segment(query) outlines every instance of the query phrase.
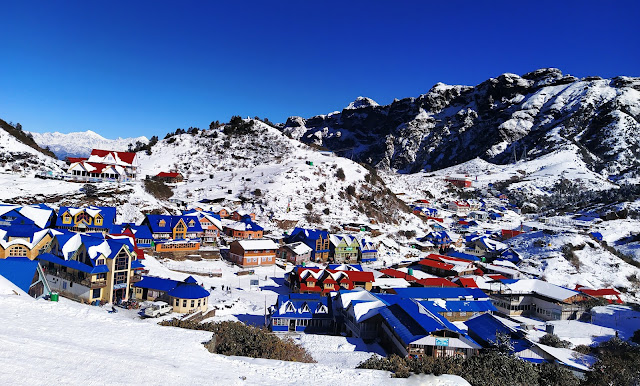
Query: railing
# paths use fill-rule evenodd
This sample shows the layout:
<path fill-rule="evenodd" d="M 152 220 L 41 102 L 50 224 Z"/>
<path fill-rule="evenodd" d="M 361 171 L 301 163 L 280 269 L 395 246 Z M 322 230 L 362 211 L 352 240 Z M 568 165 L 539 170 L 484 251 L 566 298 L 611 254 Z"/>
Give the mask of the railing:
<path fill-rule="evenodd" d="M 130 281 L 131 283 L 135 283 L 140 281 L 142 280 L 142 276 L 140 275 L 133 275 L 132 277 L 131 275 Z"/>

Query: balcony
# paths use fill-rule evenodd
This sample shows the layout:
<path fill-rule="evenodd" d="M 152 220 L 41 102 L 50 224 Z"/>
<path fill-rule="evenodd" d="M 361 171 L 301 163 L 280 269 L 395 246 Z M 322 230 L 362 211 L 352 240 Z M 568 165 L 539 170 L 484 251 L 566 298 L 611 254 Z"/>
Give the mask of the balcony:
<path fill-rule="evenodd" d="M 132 275 L 130 279 L 131 284 L 132 283 L 134 283 L 138 282 L 142 280 L 142 276 L 140 275 Z"/>
<path fill-rule="evenodd" d="M 107 286 L 107 281 L 103 279 L 102 280 L 98 280 L 96 281 L 90 282 L 90 288 L 92 289 L 103 288 Z M 83 280 L 88 282 L 88 279 Z"/>

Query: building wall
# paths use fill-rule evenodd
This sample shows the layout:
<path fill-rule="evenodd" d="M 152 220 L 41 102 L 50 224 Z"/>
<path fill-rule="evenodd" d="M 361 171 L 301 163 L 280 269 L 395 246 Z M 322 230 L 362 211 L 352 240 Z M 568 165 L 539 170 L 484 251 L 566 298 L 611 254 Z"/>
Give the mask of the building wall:
<path fill-rule="evenodd" d="M 192 243 L 159 243 L 155 245 L 155 251 L 160 252 L 170 252 L 191 251 L 196 251 L 200 249 L 200 242 L 194 242 Z"/>
<path fill-rule="evenodd" d="M 187 313 L 200 311 L 204 312 L 207 311 L 208 305 L 208 297 L 197 299 L 183 299 L 172 297 L 170 297 L 170 303 L 173 307 L 173 312 L 180 313 Z"/>

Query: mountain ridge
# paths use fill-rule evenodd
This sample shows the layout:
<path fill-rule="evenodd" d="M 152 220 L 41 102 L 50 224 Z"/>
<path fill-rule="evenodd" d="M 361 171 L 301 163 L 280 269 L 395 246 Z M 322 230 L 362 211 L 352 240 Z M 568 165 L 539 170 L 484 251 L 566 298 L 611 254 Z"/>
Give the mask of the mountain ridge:
<path fill-rule="evenodd" d="M 31 134 L 36 142 L 42 146 L 47 146 L 58 158 L 63 159 L 66 157 L 87 157 L 93 148 L 102 148 L 119 151 L 127 151 L 130 143 L 134 145 L 138 142 L 145 144 L 149 141 L 145 136 L 126 138 L 109 139 L 91 130 L 67 133 L 53 132 L 40 133 L 32 132 Z"/>

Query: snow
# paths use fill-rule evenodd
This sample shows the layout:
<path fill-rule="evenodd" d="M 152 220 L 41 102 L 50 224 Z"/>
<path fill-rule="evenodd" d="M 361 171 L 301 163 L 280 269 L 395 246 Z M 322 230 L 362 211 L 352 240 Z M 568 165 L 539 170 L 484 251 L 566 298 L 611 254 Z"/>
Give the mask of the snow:
<path fill-rule="evenodd" d="M 4 295 L 13 295 L 22 296 L 26 298 L 31 299 L 24 291 L 4 277 L 5 276 L 0 275 L 0 298 Z"/>
<path fill-rule="evenodd" d="M 610 305 L 606 306 L 594 307 L 592 310 L 592 323 L 598 325 L 615 329 L 620 332 L 620 338 L 625 339 L 630 339 L 635 331 L 640 329 L 640 311 L 637 311 L 628 306 L 616 305 Z"/>
<path fill-rule="evenodd" d="M 80 234 L 76 234 L 70 238 L 62 247 L 62 253 L 65 259 L 69 258 L 71 254 L 78 250 L 78 249 L 82 244 L 82 240 Z"/>
<path fill-rule="evenodd" d="M 68 156 L 73 157 L 88 157 L 93 149 L 106 149 L 118 151 L 126 151 L 129 144 L 135 144 L 137 142 L 148 143 L 148 139 L 144 136 L 132 138 L 126 138 L 108 139 L 90 130 L 82 132 L 72 132 L 68 133 L 52 132 L 40 133 L 32 132 L 34 140 L 42 147 L 48 146 L 52 152 L 61 159 Z"/>
<path fill-rule="evenodd" d="M 92 246 L 88 248 L 88 253 L 91 259 L 94 259 L 101 254 L 105 256 L 110 256 L 111 253 L 111 249 L 108 242 L 105 240 L 100 244 L 96 246 Z"/>

